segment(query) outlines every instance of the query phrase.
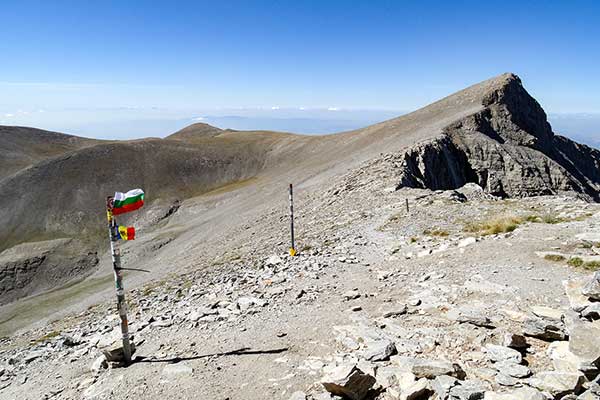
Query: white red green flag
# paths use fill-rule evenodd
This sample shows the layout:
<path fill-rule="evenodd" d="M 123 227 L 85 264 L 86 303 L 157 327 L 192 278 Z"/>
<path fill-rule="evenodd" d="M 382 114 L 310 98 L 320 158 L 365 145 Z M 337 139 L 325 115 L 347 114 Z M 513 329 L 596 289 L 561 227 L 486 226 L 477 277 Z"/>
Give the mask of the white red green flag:
<path fill-rule="evenodd" d="M 113 211 L 112 209 L 113 215 L 117 215 L 125 213 L 136 210 L 140 208 L 144 205 L 144 194 L 143 190 L 139 189 L 134 189 L 124 193 L 120 192 L 116 192 L 114 198 Z"/>

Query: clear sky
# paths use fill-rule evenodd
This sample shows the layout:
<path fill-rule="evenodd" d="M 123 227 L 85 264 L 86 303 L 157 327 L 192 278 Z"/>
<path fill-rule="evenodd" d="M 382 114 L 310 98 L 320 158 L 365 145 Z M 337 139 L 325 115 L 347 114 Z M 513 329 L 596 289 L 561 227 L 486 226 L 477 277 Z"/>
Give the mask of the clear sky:
<path fill-rule="evenodd" d="M 277 118 L 302 118 L 295 113 L 278 115 L 284 110 L 317 109 L 395 112 L 410 111 L 478 81 L 509 71 L 519 74 L 528 89 L 550 113 L 600 113 L 600 1 L 218 1 L 126 1 L 82 2 L 5 0 L 0 7 L 0 123 L 36 126 L 109 138 L 121 123 L 134 130 L 136 121 L 157 121 L 157 126 L 171 120 L 185 126 L 191 119 L 206 116 L 253 116 L 251 110 Z M 143 129 L 130 135 L 156 134 Z"/>

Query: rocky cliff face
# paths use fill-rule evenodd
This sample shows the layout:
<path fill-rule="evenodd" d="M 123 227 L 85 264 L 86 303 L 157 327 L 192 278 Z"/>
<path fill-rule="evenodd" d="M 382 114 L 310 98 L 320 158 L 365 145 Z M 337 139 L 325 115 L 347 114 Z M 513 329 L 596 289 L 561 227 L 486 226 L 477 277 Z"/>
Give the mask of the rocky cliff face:
<path fill-rule="evenodd" d="M 554 135 L 541 106 L 526 92 L 517 76 L 510 74 L 505 77 L 504 84 L 488 93 L 483 99 L 483 109 L 446 127 L 443 137 L 417 145 L 401 155 L 401 170 L 398 187 L 414 187 L 436 189 L 448 189 L 457 188 L 469 182 L 477 183 L 490 193 L 504 197 L 520 197 L 553 194 L 569 191 L 575 192 L 589 200 L 600 201 L 600 151 L 574 142 L 564 137 Z"/>

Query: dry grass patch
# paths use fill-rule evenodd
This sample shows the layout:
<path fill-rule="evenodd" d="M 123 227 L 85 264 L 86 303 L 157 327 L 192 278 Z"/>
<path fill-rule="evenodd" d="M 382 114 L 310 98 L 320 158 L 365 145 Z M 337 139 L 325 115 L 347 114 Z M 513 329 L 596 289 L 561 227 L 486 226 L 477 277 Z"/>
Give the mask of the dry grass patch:
<path fill-rule="evenodd" d="M 484 235 L 489 235 L 512 232 L 522 223 L 525 222 L 523 218 L 515 216 L 503 216 L 490 219 L 486 221 L 472 223 L 468 223 L 465 227 L 465 232 L 477 233 Z"/>

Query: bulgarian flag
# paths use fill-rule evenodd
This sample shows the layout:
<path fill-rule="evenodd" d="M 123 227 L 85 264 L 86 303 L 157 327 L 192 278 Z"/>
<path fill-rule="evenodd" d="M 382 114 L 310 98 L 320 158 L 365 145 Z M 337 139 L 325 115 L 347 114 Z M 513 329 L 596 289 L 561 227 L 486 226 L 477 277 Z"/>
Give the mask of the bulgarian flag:
<path fill-rule="evenodd" d="M 117 215 L 125 213 L 136 210 L 142 207 L 144 203 L 144 194 L 143 190 L 139 189 L 129 190 L 127 193 L 116 192 L 114 198 L 113 215 Z"/>
<path fill-rule="evenodd" d="M 135 238 L 135 227 L 118 226 L 118 235 L 120 239 L 125 240 L 134 240 Z"/>

